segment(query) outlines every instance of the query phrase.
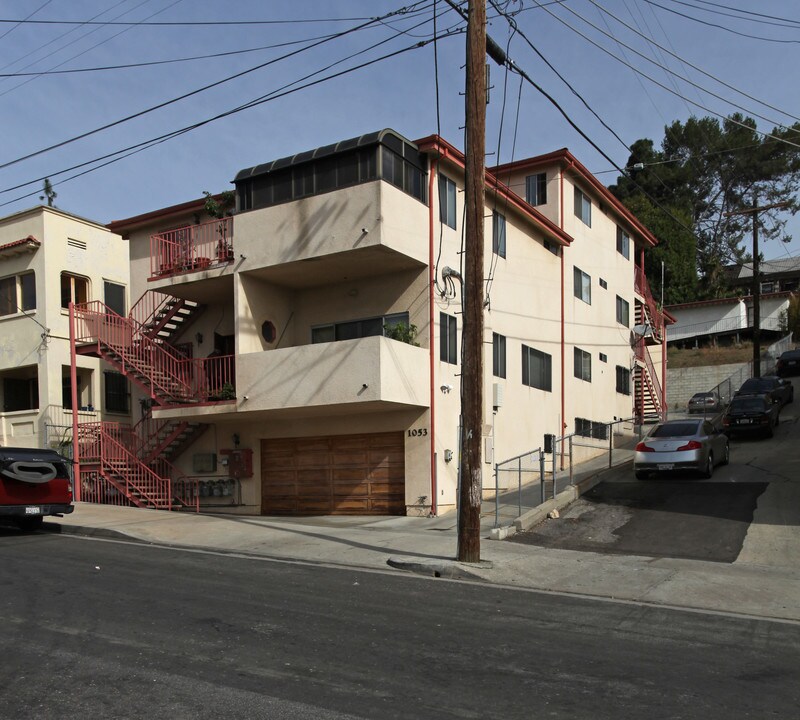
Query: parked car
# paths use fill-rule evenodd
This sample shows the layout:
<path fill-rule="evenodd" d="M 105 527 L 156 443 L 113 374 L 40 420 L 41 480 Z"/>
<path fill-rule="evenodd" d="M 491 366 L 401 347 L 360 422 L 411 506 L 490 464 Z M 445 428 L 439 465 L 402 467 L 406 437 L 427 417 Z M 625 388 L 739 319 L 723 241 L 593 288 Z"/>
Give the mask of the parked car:
<path fill-rule="evenodd" d="M 706 478 L 711 478 L 715 466 L 727 464 L 729 460 L 729 444 L 727 436 L 709 420 L 687 419 L 665 421 L 657 424 L 643 441 L 638 443 L 635 449 L 634 468 L 636 479 L 643 479 L 651 475 L 664 472 L 685 471 L 699 472 Z"/>
<path fill-rule="evenodd" d="M 719 395 L 713 391 L 707 392 L 699 392 L 694 394 L 688 402 L 687 409 L 690 414 L 695 412 L 706 413 L 714 413 L 719 412 L 722 408 L 722 403 Z"/>
<path fill-rule="evenodd" d="M 780 404 L 771 400 L 769 396 L 763 395 L 742 395 L 733 398 L 723 417 L 723 428 L 728 436 L 733 436 L 739 434 L 761 434 L 771 438 L 774 433 L 774 428 L 779 422 Z"/>
<path fill-rule="evenodd" d="M 776 363 L 776 374 L 781 377 L 786 377 L 796 375 L 800 375 L 800 350 L 788 350 L 780 355 Z"/>
<path fill-rule="evenodd" d="M 24 530 L 36 529 L 41 526 L 44 516 L 72 513 L 73 488 L 66 459 L 53 450 L 45 450 L 26 448 L 2 447 L 0 451 L 0 520 L 9 521 Z"/>
<path fill-rule="evenodd" d="M 784 381 L 780 378 L 775 376 L 765 376 L 757 378 L 751 378 L 745 381 L 740 388 L 735 394 L 735 396 L 751 395 L 765 395 L 779 403 L 781 407 L 794 401 L 793 400 L 794 389 L 791 382 Z"/>

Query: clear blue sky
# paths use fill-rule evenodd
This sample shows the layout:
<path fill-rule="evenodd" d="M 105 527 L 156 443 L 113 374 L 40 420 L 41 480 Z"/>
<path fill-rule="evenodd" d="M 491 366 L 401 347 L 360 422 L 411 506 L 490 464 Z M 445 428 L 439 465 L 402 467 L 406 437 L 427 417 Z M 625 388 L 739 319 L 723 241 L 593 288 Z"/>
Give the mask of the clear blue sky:
<path fill-rule="evenodd" d="M 100 23 L 273 21 L 247 25 L 0 24 L 0 73 L 36 73 L 145 63 L 248 50 L 253 52 L 134 68 L 0 78 L 0 107 L 4 140 L 0 160 L 4 164 L 255 67 L 263 67 L 115 127 L 0 169 L 0 191 L 35 180 L 34 184 L 0 194 L 2 215 L 39 203 L 42 176 L 52 178 L 59 208 L 106 223 L 226 189 L 239 169 L 389 126 L 412 140 L 438 131 L 433 44 L 379 61 L 380 57 L 431 37 L 433 1 L 323 0 L 244 0 L 234 3 L 188 0 L 19 0 L 0 2 L 0 20 L 67 20 Z M 627 145 L 643 136 L 660 142 L 665 124 L 697 115 L 734 113 L 736 102 L 767 131 L 800 118 L 799 70 L 800 61 L 800 9 L 796 0 L 563 0 L 524 0 L 500 3 L 514 16 L 521 31 Z M 606 184 L 614 181 L 618 173 L 527 83 L 520 94 L 520 79 L 492 64 L 487 126 L 487 163 L 494 164 L 567 147 Z M 621 167 L 629 153 L 533 51 L 520 34 L 510 38 L 509 24 L 489 8 L 489 33 L 519 65 L 562 105 L 574 122 Z M 462 148 L 464 34 L 438 42 L 440 134 Z M 78 171 L 59 172 L 205 120 L 252 101 L 369 61 L 369 66 L 220 119 L 67 182 Z M 796 239 L 789 246 L 771 241 L 762 250 L 769 259 L 800 253 L 800 222 L 791 222 Z M 438 0 L 438 32 L 464 27 L 455 12 Z M 608 55 L 617 55 L 674 92 L 669 92 Z M 411 12 L 353 29 L 405 5 Z M 681 61 L 685 61 L 756 99 L 741 95 Z M 664 66 L 696 83 L 702 90 L 665 73 Z M 335 33 L 346 33 L 307 49 L 308 45 Z M 654 39 L 663 49 L 648 43 L 641 35 Z M 763 14 L 745 17 L 737 9 Z"/>

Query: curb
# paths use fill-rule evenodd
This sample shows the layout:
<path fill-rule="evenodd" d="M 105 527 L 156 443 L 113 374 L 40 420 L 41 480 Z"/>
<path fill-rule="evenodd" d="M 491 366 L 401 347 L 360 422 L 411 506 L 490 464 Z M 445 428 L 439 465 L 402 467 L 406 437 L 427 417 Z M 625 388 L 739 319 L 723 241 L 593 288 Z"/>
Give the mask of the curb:
<path fill-rule="evenodd" d="M 551 499 L 533 509 L 521 514 L 511 525 L 490 529 L 490 540 L 502 540 L 512 536 L 518 532 L 524 532 L 545 520 L 550 512 L 554 510 L 561 511 L 577 500 L 580 496 L 602 481 L 602 476 L 611 470 L 619 468 L 632 463 L 633 459 L 629 458 L 609 468 L 604 468 L 566 488 Z"/>
<path fill-rule="evenodd" d="M 116 539 L 123 539 L 138 542 L 147 543 L 145 541 L 115 530 L 104 528 L 100 528 L 78 525 L 65 525 L 45 521 L 42 528 L 43 531 L 54 534 L 64 534 Z"/>
<path fill-rule="evenodd" d="M 461 580 L 486 580 L 481 576 L 466 568 L 480 567 L 486 569 L 491 569 L 492 565 L 491 561 L 481 561 L 474 565 L 462 563 L 454 560 L 435 560 L 423 558 L 405 559 L 390 557 L 386 562 L 391 567 L 431 577 Z"/>

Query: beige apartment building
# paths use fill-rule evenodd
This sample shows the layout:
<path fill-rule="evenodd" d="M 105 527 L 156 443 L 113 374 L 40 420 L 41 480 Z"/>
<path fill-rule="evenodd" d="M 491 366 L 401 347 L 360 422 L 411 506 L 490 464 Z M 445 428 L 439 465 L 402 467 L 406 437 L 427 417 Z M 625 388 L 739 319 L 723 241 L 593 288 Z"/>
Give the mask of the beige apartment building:
<path fill-rule="evenodd" d="M 2 406 L 0 417 L 0 442 L 3 446 L 50 447 L 70 455 L 74 409 L 81 423 L 108 421 L 130 422 L 130 392 L 128 379 L 114 369 L 93 358 L 81 356 L 76 363 L 76 397 L 73 403 L 70 375 L 69 302 L 100 303 L 106 311 L 126 315 L 129 294 L 128 247 L 121 237 L 111 232 L 104 226 L 53 207 L 38 206 L 0 218 L 0 367 Z"/>
<path fill-rule="evenodd" d="M 411 142 L 389 129 L 241 170 L 235 177 L 235 211 L 209 216 L 203 199 L 111 223 L 109 228 L 129 241 L 132 297 L 140 298 L 125 325 L 78 304 L 75 311 L 76 348 L 100 357 L 135 380 L 136 407 L 146 413 L 129 445 L 139 447 L 140 464 L 129 468 L 130 480 L 116 479 L 98 460 L 107 432 L 86 435 L 82 470 L 87 498 L 162 507 L 176 505 L 261 514 L 439 514 L 456 506 L 462 339 L 463 154 L 438 136 Z M 567 150 L 488 171 L 486 176 L 484 485 L 494 489 L 493 463 L 542 446 L 544 434 L 591 433 L 598 425 L 622 418 L 659 416 L 662 407 L 664 318 L 650 296 L 641 270 L 643 254 L 656 240 Z"/>

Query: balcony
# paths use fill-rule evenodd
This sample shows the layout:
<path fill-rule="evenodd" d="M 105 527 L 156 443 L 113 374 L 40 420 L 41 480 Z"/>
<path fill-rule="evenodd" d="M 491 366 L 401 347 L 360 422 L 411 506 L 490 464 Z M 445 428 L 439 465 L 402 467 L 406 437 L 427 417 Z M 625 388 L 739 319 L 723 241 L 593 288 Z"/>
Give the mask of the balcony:
<path fill-rule="evenodd" d="M 306 345 L 241 355 L 237 356 L 237 395 L 239 411 L 284 411 L 297 417 L 318 414 L 321 410 L 376 411 L 414 407 L 420 408 L 429 406 L 429 359 L 427 350 L 381 336 L 374 336 L 352 340 Z"/>
<path fill-rule="evenodd" d="M 312 287 L 330 283 L 334 279 L 366 277 L 426 267 L 428 260 L 428 206 L 382 180 L 360 185 L 245 212 L 236 216 L 237 252 L 248 258 L 241 266 L 242 271 L 254 272 L 265 281 L 292 288 Z"/>
<path fill-rule="evenodd" d="M 192 273 L 228 265 L 234 260 L 233 237 L 233 217 L 227 217 L 200 224 L 188 226 L 152 235 L 150 255 L 150 279 L 154 279 L 188 273 Z"/>

